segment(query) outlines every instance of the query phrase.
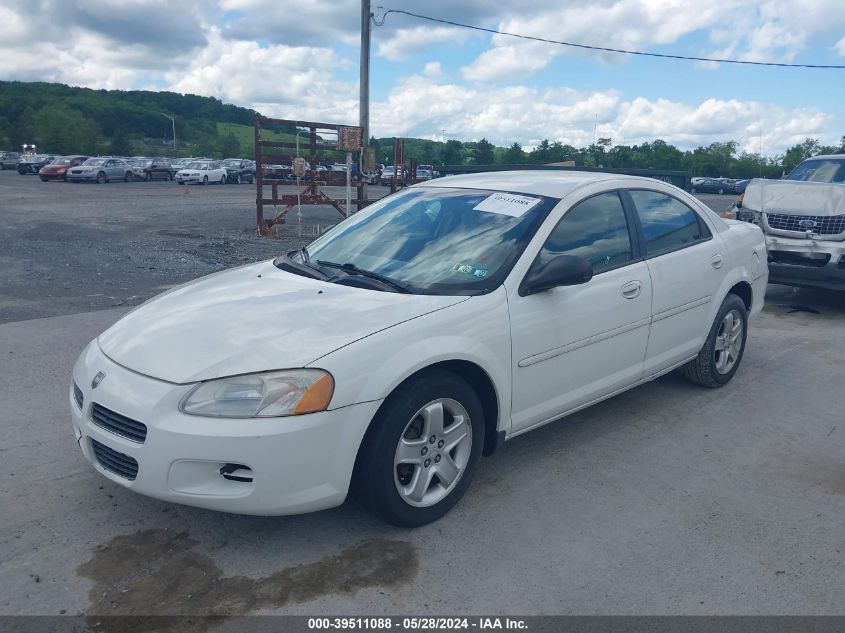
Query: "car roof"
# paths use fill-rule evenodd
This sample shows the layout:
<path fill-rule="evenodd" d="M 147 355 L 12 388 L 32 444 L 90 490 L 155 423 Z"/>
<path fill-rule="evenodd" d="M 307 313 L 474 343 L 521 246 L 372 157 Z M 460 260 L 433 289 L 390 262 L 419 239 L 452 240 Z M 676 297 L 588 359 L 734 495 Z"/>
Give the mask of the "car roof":
<path fill-rule="evenodd" d="M 845 161 L 845 154 L 830 154 L 826 155 L 819 155 L 810 157 L 801 162 L 806 162 L 806 161 L 823 159 L 824 160 L 841 160 Z"/>
<path fill-rule="evenodd" d="M 540 195 L 561 198 L 581 186 L 592 183 L 622 179 L 637 183 L 648 184 L 652 179 L 614 173 L 553 170 L 519 170 L 517 171 L 494 171 L 443 177 L 415 185 L 419 187 L 450 187 L 504 191 Z"/>

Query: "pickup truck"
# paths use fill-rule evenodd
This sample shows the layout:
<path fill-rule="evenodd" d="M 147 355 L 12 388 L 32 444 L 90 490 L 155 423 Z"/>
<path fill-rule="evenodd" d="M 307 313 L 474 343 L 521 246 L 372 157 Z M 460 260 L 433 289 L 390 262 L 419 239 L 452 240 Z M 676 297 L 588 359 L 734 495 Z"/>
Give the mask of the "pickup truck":
<path fill-rule="evenodd" d="M 763 230 L 766 240 L 771 283 L 845 291 L 845 154 L 815 156 L 799 164 L 784 180 L 753 179 L 736 205 L 736 218 L 756 224 Z"/>

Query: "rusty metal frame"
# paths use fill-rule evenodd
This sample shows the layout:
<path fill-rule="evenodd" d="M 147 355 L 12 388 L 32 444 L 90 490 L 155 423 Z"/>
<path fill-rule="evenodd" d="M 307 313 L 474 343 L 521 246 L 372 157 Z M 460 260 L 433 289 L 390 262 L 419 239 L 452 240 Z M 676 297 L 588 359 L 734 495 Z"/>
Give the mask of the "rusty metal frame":
<path fill-rule="evenodd" d="M 319 172 L 317 168 L 319 151 L 341 152 L 336 146 L 318 143 L 318 132 L 323 135 L 339 132 L 340 128 L 355 128 L 361 131 L 359 127 L 335 124 L 296 120 L 274 119 L 257 115 L 255 123 L 256 205 L 256 222 L 259 235 L 277 237 L 276 225 L 285 224 L 285 217 L 298 203 L 304 205 L 329 205 L 334 207 L 342 218 L 346 218 L 345 199 L 333 199 L 320 189 L 328 185 L 346 185 L 345 173 L 337 172 L 328 172 L 318 180 Z M 262 166 L 266 163 L 270 164 L 287 157 L 263 153 L 265 148 L 275 148 L 296 149 L 296 142 L 264 140 L 262 136 L 262 127 L 270 125 L 308 128 L 308 139 L 306 147 L 311 168 L 310 178 L 299 193 L 284 193 L 280 195 L 278 190 L 280 186 L 285 187 L 296 186 L 296 182 L 265 178 L 267 170 Z M 352 182 L 358 193 L 352 201 L 355 210 L 360 210 L 370 202 L 363 198 L 363 184 L 360 176 Z M 283 206 L 272 219 L 264 219 L 264 208 L 266 205 Z M 264 185 L 271 186 L 271 198 L 265 198 L 264 192 Z M 340 175 L 344 178 L 342 182 L 332 182 L 339 179 Z"/>

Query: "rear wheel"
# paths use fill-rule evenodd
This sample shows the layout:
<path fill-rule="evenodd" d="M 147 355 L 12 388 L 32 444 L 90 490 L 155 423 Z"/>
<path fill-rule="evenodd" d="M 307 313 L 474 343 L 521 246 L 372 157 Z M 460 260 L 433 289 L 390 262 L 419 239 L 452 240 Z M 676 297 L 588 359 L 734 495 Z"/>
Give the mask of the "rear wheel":
<path fill-rule="evenodd" d="M 103 184 L 107 182 L 108 181 L 105 173 L 103 172 L 99 172 L 97 176 L 96 182 L 99 184 Z"/>
<path fill-rule="evenodd" d="M 124 182 L 131 182 L 133 178 L 132 173 L 127 171 L 124 176 Z"/>
<path fill-rule="evenodd" d="M 150 181 L 152 180 L 152 176 L 151 172 L 146 172 L 145 175 L 145 179 L 146 181 Z"/>
<path fill-rule="evenodd" d="M 47 182 L 48 180 L 48 178 L 43 176 L 40 176 L 40 178 L 43 182 Z"/>
<path fill-rule="evenodd" d="M 242 178 L 240 174 L 237 174 L 236 179 L 236 184 L 240 185 L 241 183 L 242 185 Z"/>
<path fill-rule="evenodd" d="M 743 355 L 747 336 L 747 310 L 744 302 L 737 295 L 729 294 L 723 302 L 711 328 L 707 339 L 697 358 L 682 366 L 682 372 L 689 381 L 708 388 L 718 388 L 728 383 L 737 371 Z"/>
<path fill-rule="evenodd" d="M 724 194 L 724 189 L 720 188 L 718 191 L 719 196 L 720 195 Z"/>
<path fill-rule="evenodd" d="M 471 483 L 484 441 L 483 410 L 477 395 L 470 385 L 458 375 L 446 371 L 424 375 L 411 379 L 388 398 L 374 420 L 360 449 L 353 479 L 353 492 L 361 502 L 391 524 L 404 527 L 417 527 L 439 519 L 457 503 Z"/>

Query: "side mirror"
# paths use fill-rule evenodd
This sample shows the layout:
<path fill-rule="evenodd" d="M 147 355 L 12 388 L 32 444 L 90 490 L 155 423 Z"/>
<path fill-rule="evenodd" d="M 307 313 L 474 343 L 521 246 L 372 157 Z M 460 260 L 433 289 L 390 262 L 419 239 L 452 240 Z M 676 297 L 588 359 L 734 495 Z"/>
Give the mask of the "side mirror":
<path fill-rule="evenodd" d="M 592 279 L 593 273 L 592 265 L 584 258 L 568 255 L 561 255 L 552 259 L 542 266 L 532 266 L 520 286 L 519 291 L 520 296 L 526 296 L 546 291 L 556 287 L 578 285 L 586 283 Z"/>

